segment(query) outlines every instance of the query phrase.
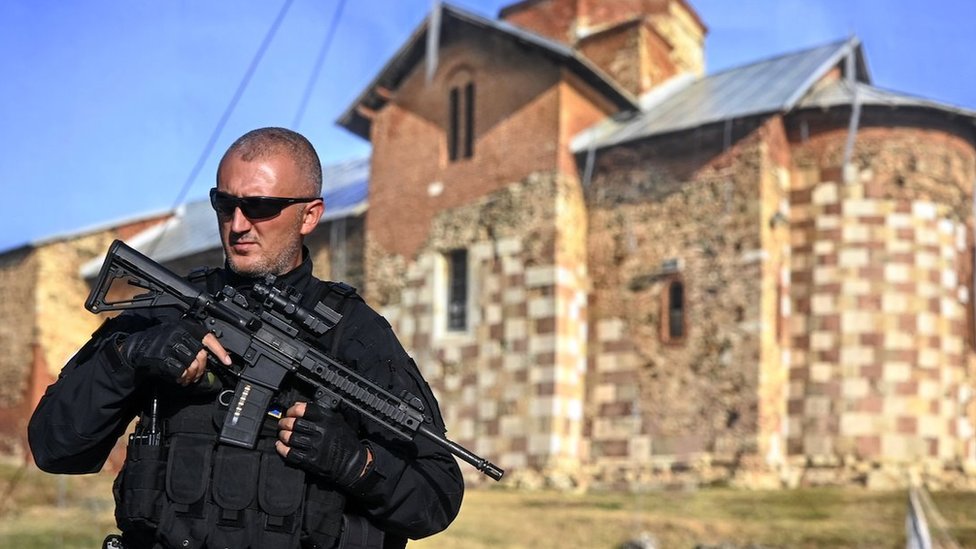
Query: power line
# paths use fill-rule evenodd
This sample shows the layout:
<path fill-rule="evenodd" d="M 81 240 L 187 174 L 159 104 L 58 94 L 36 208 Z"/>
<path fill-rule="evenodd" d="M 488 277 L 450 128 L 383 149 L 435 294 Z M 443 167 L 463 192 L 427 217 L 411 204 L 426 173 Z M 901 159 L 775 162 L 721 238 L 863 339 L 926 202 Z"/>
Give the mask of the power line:
<path fill-rule="evenodd" d="M 291 127 L 293 130 L 297 130 L 304 115 L 314 87 L 320 73 L 333 39 L 338 27 L 338 24 L 343 12 L 346 0 L 339 0 L 330 27 L 327 31 L 311 74 Z"/>
<path fill-rule="evenodd" d="M 293 0 L 285 0 L 275 20 L 270 27 L 230 101 L 224 111 L 209 139 L 186 180 L 183 184 L 171 209 L 173 212 L 183 202 L 192 185 L 212 151 L 229 118 L 243 94 L 253 75 L 282 22 Z M 146 253 L 151 256 L 156 246 L 161 240 L 166 231 L 165 227 L 149 246 Z"/>

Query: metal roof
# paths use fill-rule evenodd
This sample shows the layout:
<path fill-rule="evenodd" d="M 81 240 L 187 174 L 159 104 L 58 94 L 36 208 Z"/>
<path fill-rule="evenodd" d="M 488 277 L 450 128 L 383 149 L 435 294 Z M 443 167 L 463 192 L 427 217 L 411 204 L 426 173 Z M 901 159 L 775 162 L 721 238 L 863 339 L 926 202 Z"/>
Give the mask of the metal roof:
<path fill-rule="evenodd" d="M 128 240 L 128 244 L 159 262 L 163 262 L 218 248 L 221 243 L 214 214 L 208 198 L 187 203 L 177 209 L 172 218 L 137 234 Z M 369 170 L 369 159 L 365 158 L 323 167 L 323 199 L 327 207 L 320 223 L 363 213 L 367 206 Z M 81 276 L 86 278 L 96 276 L 104 259 L 99 257 L 83 265 L 80 270 Z"/>
<path fill-rule="evenodd" d="M 869 81 L 859 39 L 851 38 L 845 40 L 753 63 L 696 79 L 680 76 L 641 98 L 642 111 L 611 117 L 577 135 L 572 142 L 573 152 L 580 152 L 592 147 L 601 148 L 634 140 L 697 127 L 721 121 L 791 110 L 817 81 L 849 55 L 855 56 L 858 79 Z"/>
<path fill-rule="evenodd" d="M 854 101 L 856 92 L 857 100 L 862 106 L 876 106 L 896 108 L 904 108 L 909 107 L 935 109 L 951 114 L 971 118 L 976 122 L 976 111 L 894 91 L 882 89 L 863 82 L 858 82 L 853 86 L 845 80 L 839 80 L 811 93 L 797 104 L 798 109 L 814 108 L 827 109 L 838 106 L 851 105 Z"/>
<path fill-rule="evenodd" d="M 133 215 L 128 215 L 107 221 L 102 221 L 80 228 L 52 234 L 10 246 L 0 250 L 0 255 L 23 248 L 38 248 L 58 242 L 77 238 L 83 236 L 111 230 L 120 227 L 167 217 L 172 214 L 172 210 L 167 208 Z"/>
<path fill-rule="evenodd" d="M 619 108 L 626 109 L 636 109 L 638 104 L 636 98 L 590 61 L 568 45 L 541 36 L 503 21 L 489 19 L 445 3 L 442 7 L 440 22 L 442 27 L 452 21 L 505 36 L 546 55 L 556 62 L 565 65 Z M 380 108 L 390 99 L 381 89 L 394 90 L 424 58 L 426 53 L 427 33 L 433 12 L 415 30 L 407 41 L 387 63 L 373 80 L 337 120 L 337 124 L 368 140 L 370 120 L 359 112 L 360 107 L 375 110 Z"/>

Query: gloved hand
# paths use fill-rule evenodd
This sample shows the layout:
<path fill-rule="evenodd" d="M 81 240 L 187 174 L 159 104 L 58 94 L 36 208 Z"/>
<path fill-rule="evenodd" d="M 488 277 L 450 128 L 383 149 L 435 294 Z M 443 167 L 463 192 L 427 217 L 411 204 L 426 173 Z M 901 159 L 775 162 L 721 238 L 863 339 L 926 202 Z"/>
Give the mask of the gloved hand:
<path fill-rule="evenodd" d="M 142 331 L 128 335 L 119 344 L 119 351 L 125 361 L 141 375 L 174 381 L 178 380 L 204 346 L 202 341 L 207 331 L 200 323 L 183 319 L 159 324 Z"/>
<path fill-rule="evenodd" d="M 341 487 L 348 488 L 364 474 L 371 457 L 367 445 L 360 441 L 355 431 L 338 412 L 315 404 L 297 403 L 286 411 L 286 417 L 279 421 L 279 441 L 276 445 L 278 453 L 284 456 L 286 462 L 327 480 Z"/>

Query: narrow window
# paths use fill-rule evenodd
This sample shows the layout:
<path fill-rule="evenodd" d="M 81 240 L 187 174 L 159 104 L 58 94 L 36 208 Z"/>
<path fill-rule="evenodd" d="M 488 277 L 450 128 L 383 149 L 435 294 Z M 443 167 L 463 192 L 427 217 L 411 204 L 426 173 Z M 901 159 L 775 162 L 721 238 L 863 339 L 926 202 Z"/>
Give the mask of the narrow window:
<path fill-rule="evenodd" d="M 463 88 L 455 86 L 450 89 L 449 95 L 447 140 L 449 160 L 453 162 L 461 158 L 469 158 L 473 157 L 474 139 L 474 98 L 475 90 L 473 82 L 468 82 Z"/>
<path fill-rule="evenodd" d="M 470 158 L 473 156 L 474 136 L 474 82 L 469 82 L 464 89 L 464 105 L 465 111 L 464 130 L 463 134 L 464 138 L 464 158 Z"/>
<path fill-rule="evenodd" d="M 468 256 L 466 248 L 450 251 L 448 257 L 448 279 L 447 326 L 449 331 L 464 331 L 467 327 L 468 277 Z"/>
<path fill-rule="evenodd" d="M 449 158 L 452 162 L 457 160 L 459 151 L 458 148 L 459 128 L 460 124 L 459 115 L 459 91 L 457 87 L 453 87 L 450 91 L 449 96 L 449 113 L 448 142 Z"/>
<path fill-rule="evenodd" d="M 668 342 L 677 342 L 684 338 L 686 329 L 685 298 L 684 286 L 681 280 L 673 279 L 670 282 L 665 293 L 665 320 L 662 332 L 664 340 Z"/>

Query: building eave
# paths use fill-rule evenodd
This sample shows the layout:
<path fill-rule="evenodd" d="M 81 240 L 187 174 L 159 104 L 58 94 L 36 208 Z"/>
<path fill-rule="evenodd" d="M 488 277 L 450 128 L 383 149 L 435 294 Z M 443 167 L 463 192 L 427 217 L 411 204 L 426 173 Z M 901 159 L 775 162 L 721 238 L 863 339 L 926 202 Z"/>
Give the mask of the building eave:
<path fill-rule="evenodd" d="M 498 34 L 542 53 L 555 62 L 567 67 L 587 84 L 601 94 L 620 110 L 639 110 L 638 100 L 631 93 L 619 86 L 605 73 L 570 47 L 502 21 L 491 20 L 448 4 L 443 4 L 440 25 L 465 24 L 484 31 Z M 427 34 L 433 13 L 429 15 L 413 32 L 408 39 L 337 120 L 337 124 L 364 139 L 369 140 L 371 114 L 379 111 L 389 100 L 389 93 L 383 93 L 379 90 L 396 90 L 401 83 L 426 56 Z"/>

